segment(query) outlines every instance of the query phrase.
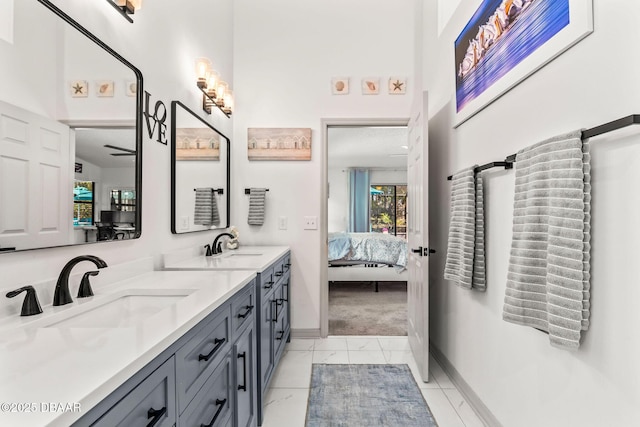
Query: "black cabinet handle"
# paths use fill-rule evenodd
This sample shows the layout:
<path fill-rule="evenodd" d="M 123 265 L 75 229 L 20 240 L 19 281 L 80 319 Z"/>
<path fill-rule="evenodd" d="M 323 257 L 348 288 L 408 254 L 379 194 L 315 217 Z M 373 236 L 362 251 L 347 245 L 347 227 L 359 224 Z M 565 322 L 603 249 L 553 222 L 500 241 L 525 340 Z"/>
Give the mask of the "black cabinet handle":
<path fill-rule="evenodd" d="M 284 301 L 286 300 L 283 299 L 276 299 L 276 305 L 278 306 L 282 306 Z"/>
<path fill-rule="evenodd" d="M 148 411 L 148 418 L 153 418 L 147 425 L 147 427 L 152 427 L 156 425 L 165 414 L 166 414 L 167 410 L 166 406 L 158 410 L 151 408 Z"/>
<path fill-rule="evenodd" d="M 226 340 L 226 338 L 218 339 L 217 337 L 214 341 L 215 346 L 214 347 L 211 352 L 206 355 L 202 354 L 199 355 L 198 360 L 200 361 L 205 360 L 203 361 L 208 361 L 213 355 L 223 344 Z"/>
<path fill-rule="evenodd" d="M 278 271 L 274 274 L 278 277 L 279 277 L 283 275 L 283 271 Z"/>
<path fill-rule="evenodd" d="M 274 283 L 273 281 L 268 281 L 270 282 L 266 282 L 266 284 L 262 287 L 265 289 L 270 289 L 272 288 Z M 270 285 L 268 286 L 266 286 L 266 285 Z"/>
<path fill-rule="evenodd" d="M 284 336 L 284 332 L 285 334 L 284 330 L 280 331 L 279 332 L 280 336 L 275 338 L 277 339 L 275 340 L 282 340 Z"/>
<path fill-rule="evenodd" d="M 416 249 L 411 249 L 411 252 L 416 253 L 422 254 L 422 247 L 420 246 Z"/>
<path fill-rule="evenodd" d="M 272 307 L 275 306 L 275 315 L 272 319 L 272 323 L 273 321 L 274 323 L 278 321 L 278 307 L 277 300 L 271 300 L 272 306 Z"/>
<path fill-rule="evenodd" d="M 246 351 L 242 353 L 237 355 L 238 359 L 242 358 L 243 360 L 243 378 L 244 384 L 242 385 L 238 385 L 238 390 L 247 391 L 247 382 L 246 361 Z"/>
<path fill-rule="evenodd" d="M 237 318 L 244 318 L 248 316 L 251 312 L 253 310 L 254 306 L 249 305 L 247 306 L 246 307 L 247 311 L 244 313 L 238 314 Z"/>
<path fill-rule="evenodd" d="M 214 424 L 216 420 L 224 408 L 224 406 L 227 401 L 227 399 L 219 400 L 221 399 L 216 399 L 216 406 L 218 406 L 218 408 L 209 424 L 201 424 L 200 427 L 212 427 Z"/>

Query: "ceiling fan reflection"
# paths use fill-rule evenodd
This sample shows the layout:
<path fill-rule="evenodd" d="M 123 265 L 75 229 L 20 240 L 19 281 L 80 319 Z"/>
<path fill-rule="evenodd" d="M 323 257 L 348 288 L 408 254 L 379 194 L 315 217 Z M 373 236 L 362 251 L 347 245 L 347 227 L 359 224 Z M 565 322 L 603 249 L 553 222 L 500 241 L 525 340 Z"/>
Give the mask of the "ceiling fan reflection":
<path fill-rule="evenodd" d="M 109 153 L 113 156 L 135 156 L 137 151 L 129 149 L 108 144 L 105 144 L 104 147 L 107 148 L 123 151 L 122 153 Z"/>

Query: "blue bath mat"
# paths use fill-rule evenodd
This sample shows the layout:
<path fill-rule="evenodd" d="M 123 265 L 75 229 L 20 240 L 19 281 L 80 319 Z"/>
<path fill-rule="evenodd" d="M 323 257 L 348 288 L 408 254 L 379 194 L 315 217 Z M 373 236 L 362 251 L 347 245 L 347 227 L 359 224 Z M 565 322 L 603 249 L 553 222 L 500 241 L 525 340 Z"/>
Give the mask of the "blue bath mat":
<path fill-rule="evenodd" d="M 432 427 L 437 425 L 413 377 L 409 368 L 406 364 L 391 365 L 375 364 L 353 365 L 343 364 L 313 364 L 310 394 L 305 427 L 368 427 L 377 426 L 400 427 Z"/>

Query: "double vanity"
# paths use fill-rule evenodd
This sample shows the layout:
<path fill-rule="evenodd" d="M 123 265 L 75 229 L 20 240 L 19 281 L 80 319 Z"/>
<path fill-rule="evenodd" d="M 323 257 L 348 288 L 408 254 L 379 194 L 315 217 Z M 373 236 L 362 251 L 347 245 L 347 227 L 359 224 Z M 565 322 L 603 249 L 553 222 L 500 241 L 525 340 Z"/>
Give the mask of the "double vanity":
<path fill-rule="evenodd" d="M 101 426 L 255 426 L 261 424 L 262 398 L 289 337 L 290 252 L 288 247 L 246 247 L 211 257 L 189 251 L 164 255 L 164 271 L 153 271 L 153 260 L 149 258 L 107 268 L 92 280 L 94 296 L 56 307 L 45 305 L 43 314 L 28 317 L 12 316 L 0 322 L 0 352 L 5 369 L 0 382 L 0 400 L 4 405 L 0 414 L 0 425 Z M 71 277 L 73 295 L 79 277 Z"/>

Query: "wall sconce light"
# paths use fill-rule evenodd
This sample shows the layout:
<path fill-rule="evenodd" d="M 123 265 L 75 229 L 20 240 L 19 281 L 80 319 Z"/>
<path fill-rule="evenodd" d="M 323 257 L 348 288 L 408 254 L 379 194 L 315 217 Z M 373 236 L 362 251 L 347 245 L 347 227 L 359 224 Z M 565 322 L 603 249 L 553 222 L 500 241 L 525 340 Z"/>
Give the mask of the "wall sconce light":
<path fill-rule="evenodd" d="M 212 69 L 211 62 L 206 58 L 196 58 L 196 65 L 197 87 L 203 92 L 203 110 L 211 115 L 213 105 L 218 108 L 229 118 L 233 111 L 233 96 L 226 82 L 222 81 L 218 72 Z"/>
<path fill-rule="evenodd" d="M 128 15 L 133 15 L 137 10 L 141 9 L 142 5 L 142 0 L 107 0 L 110 4 L 124 16 L 129 22 L 133 23 L 133 19 Z"/>

